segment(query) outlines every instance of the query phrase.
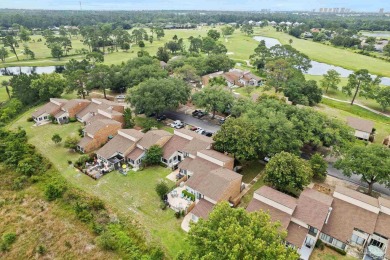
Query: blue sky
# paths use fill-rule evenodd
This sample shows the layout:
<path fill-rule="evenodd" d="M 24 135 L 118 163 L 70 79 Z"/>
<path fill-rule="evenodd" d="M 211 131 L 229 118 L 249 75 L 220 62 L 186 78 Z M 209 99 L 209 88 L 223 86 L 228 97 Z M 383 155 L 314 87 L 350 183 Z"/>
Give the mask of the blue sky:
<path fill-rule="evenodd" d="M 190 0 L 122 0 L 81 0 L 83 9 L 86 10 L 163 10 L 161 9 L 170 10 L 240 10 L 244 11 L 249 10 L 254 11 L 263 9 L 282 10 L 307 10 L 318 9 L 322 7 L 332 8 L 343 7 L 356 11 L 377 11 L 381 8 L 385 8 L 385 11 L 390 11 L 390 0 L 296 0 Z M 0 0 L 0 8 L 33 9 L 54 9 L 59 10 L 64 9 L 79 10 L 79 0 Z"/>

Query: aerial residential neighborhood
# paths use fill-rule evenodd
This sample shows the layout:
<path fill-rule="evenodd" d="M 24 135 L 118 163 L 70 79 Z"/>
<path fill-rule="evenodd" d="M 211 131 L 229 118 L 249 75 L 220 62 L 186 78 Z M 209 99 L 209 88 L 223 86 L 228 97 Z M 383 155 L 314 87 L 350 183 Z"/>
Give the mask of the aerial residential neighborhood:
<path fill-rule="evenodd" d="M 175 1 L 56 1 L 33 2 L 22 0 L 0 2 L 0 259 L 195 259 L 390 260 L 390 5 L 385 1 L 285 1 Z"/>

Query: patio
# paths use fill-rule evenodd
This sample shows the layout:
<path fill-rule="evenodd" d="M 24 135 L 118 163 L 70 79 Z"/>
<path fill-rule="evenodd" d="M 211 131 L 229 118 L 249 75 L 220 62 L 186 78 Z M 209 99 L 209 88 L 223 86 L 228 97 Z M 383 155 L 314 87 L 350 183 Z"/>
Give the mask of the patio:
<path fill-rule="evenodd" d="M 177 187 L 169 193 L 168 194 L 168 201 L 170 208 L 176 211 L 177 212 L 181 212 L 179 211 L 185 210 L 190 207 L 190 205 L 194 202 L 190 200 L 183 197 L 182 195 L 182 191 L 185 190 L 185 187 Z"/>

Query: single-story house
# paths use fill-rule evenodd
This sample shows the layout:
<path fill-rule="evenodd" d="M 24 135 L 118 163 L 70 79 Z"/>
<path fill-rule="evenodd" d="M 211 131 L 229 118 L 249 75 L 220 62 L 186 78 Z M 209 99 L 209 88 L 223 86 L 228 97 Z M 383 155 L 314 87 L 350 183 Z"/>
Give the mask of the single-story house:
<path fill-rule="evenodd" d="M 44 122 L 49 122 L 51 117 L 55 115 L 60 112 L 62 107 L 69 101 L 65 99 L 51 98 L 49 102 L 32 113 L 32 117 L 34 121 L 38 124 L 40 124 Z"/>
<path fill-rule="evenodd" d="M 87 107 L 91 102 L 91 101 L 84 99 L 71 99 L 73 100 L 68 100 L 65 105 L 62 106 L 60 111 L 56 114 L 55 113 L 54 117 L 59 124 L 70 122 L 69 121 L 70 118 L 76 118 L 76 114 Z"/>
<path fill-rule="evenodd" d="M 348 247 L 356 247 L 362 250 L 366 256 L 374 257 L 374 254 L 381 254 L 382 260 L 390 257 L 389 241 L 390 235 L 390 200 L 381 198 L 377 199 L 344 187 L 337 186 L 332 195 L 327 195 L 313 189 L 305 189 L 301 194 L 299 198 L 294 198 L 264 185 L 254 193 L 254 197 L 246 209 L 250 212 L 261 210 L 269 213 L 272 221 L 280 221 L 282 230 L 286 230 L 288 234 L 285 240 L 287 244 L 294 247 L 298 250 L 301 259 L 309 259 L 314 246 L 317 240 L 320 239 L 324 242 L 342 250 L 348 250 Z"/>
<path fill-rule="evenodd" d="M 374 123 L 372 121 L 354 117 L 347 117 L 347 124 L 354 129 L 355 129 L 355 137 L 360 139 L 368 141 L 369 140 L 372 133 L 373 133 Z"/>

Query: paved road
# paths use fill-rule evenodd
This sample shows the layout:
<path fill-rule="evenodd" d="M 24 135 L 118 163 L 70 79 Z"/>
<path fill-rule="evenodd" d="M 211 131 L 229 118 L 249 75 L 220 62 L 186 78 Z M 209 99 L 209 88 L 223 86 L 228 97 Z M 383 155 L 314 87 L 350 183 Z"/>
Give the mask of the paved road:
<path fill-rule="evenodd" d="M 350 177 L 343 175 L 342 171 L 335 168 L 333 166 L 331 163 L 329 163 L 328 168 L 328 175 L 335 177 L 339 179 L 345 180 L 350 182 L 361 186 L 367 187 L 369 186 L 365 183 L 360 181 L 360 176 L 354 174 Z M 378 184 L 376 183 L 373 188 L 375 192 L 376 191 L 385 194 L 389 196 L 390 196 L 390 189 L 383 185 Z"/>
<path fill-rule="evenodd" d="M 171 111 L 164 113 L 167 117 L 173 120 L 180 120 L 185 123 L 191 125 L 202 128 L 207 131 L 214 133 L 218 131 L 220 128 L 220 126 L 206 120 L 203 120 L 192 117 L 192 115 L 188 115 L 181 112 Z"/>

